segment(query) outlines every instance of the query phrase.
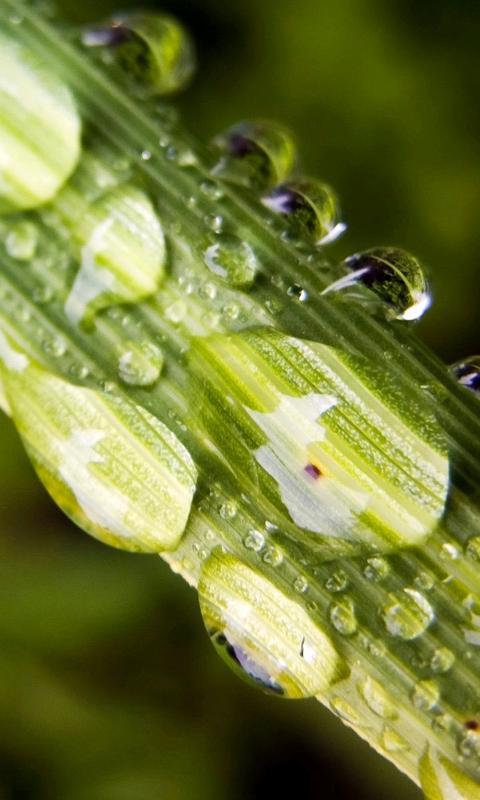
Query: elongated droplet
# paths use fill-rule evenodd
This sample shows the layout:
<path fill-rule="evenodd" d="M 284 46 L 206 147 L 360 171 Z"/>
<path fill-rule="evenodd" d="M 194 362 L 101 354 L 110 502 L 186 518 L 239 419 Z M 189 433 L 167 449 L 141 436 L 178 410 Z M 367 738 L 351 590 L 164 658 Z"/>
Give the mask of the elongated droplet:
<path fill-rule="evenodd" d="M 480 800 L 480 785 L 467 775 L 451 761 L 447 759 L 439 752 L 429 746 L 421 759 L 419 773 L 421 787 L 425 795 L 425 800 Z"/>
<path fill-rule="evenodd" d="M 385 307 L 387 318 L 411 321 L 419 319 L 431 304 L 431 297 L 429 293 L 423 269 L 418 260 L 404 250 L 393 248 L 376 248 L 351 256 L 343 262 L 349 273 L 326 288 L 322 294 L 354 289 L 360 287 L 365 287 L 373 292 Z"/>
<path fill-rule="evenodd" d="M 455 378 L 461 385 L 480 396 L 480 356 L 471 356 L 452 365 L 450 369 Z"/>
<path fill-rule="evenodd" d="M 135 386 L 152 386 L 158 379 L 162 369 L 164 360 L 162 351 L 149 341 L 139 343 L 131 341 L 121 346 L 118 362 L 118 371 L 120 379 L 127 384 Z"/>
<path fill-rule="evenodd" d="M 262 203 L 274 212 L 284 216 L 289 229 L 294 236 L 314 242 L 319 245 L 325 245 L 335 240 L 345 231 L 346 225 L 339 220 L 340 214 L 337 197 L 331 188 L 327 185 L 318 181 L 307 179 L 299 179 L 279 185 L 267 195 L 262 198 Z"/>
<path fill-rule="evenodd" d="M 220 159 L 213 169 L 212 173 L 230 182 L 258 189 L 264 189 L 284 181 L 293 169 L 295 161 L 295 145 L 289 132 L 282 126 L 272 122 L 264 121 L 250 122 L 246 121 L 236 124 L 215 138 L 214 144 L 221 153 Z"/>
<path fill-rule="evenodd" d="M 381 610 L 381 616 L 388 632 L 392 636 L 405 640 L 412 640 L 424 633 L 433 621 L 435 616 L 433 608 L 421 593 L 413 589 L 405 589 L 402 593 L 392 594 L 389 601 Z"/>
<path fill-rule="evenodd" d="M 232 286 L 243 287 L 251 285 L 254 280 L 258 267 L 257 259 L 254 251 L 250 244 L 232 235 L 222 235 L 204 251 L 204 261 L 210 271 Z"/>
<path fill-rule="evenodd" d="M 189 454 L 177 438 L 164 424 L 140 407 L 120 397 L 72 385 L 29 362 L 26 357 L 7 344 L 4 338 L 0 356 L 4 383 L 13 418 L 34 466 L 51 497 L 72 520 L 90 534 L 110 545 L 132 551 L 158 552 L 174 549 L 180 540 L 189 514 L 196 483 L 196 469 Z"/>
<path fill-rule="evenodd" d="M 154 293 L 163 275 L 166 251 L 163 231 L 149 198 L 141 191 L 130 185 L 113 189 L 96 202 L 91 204 L 77 224 L 74 233 L 80 245 L 80 267 L 65 305 L 65 312 L 70 321 L 75 324 L 89 320 L 96 311 L 117 303 L 138 301 Z"/>
<path fill-rule="evenodd" d="M 29 49 L 0 34 L 0 213 L 36 207 L 52 199 L 73 171 L 79 159 L 80 148 L 81 122 L 71 92 L 53 73 L 49 71 Z"/>
<path fill-rule="evenodd" d="M 82 41 L 86 46 L 107 48 L 113 52 L 115 62 L 124 70 L 128 78 L 142 94 L 162 95 L 174 92 L 184 87 L 192 76 L 195 66 L 195 58 L 193 45 L 189 36 L 177 20 L 165 14 L 145 13 L 118 14 L 104 23 L 87 29 L 83 32 Z"/>
<path fill-rule="evenodd" d="M 265 577 L 232 555 L 217 548 L 203 566 L 199 586 L 199 601 L 205 625 L 213 644 L 221 656 L 243 679 L 267 692 L 290 698 L 313 696 L 324 691 L 339 674 L 340 660 L 330 640 L 312 621 L 304 609 L 285 595 Z"/>

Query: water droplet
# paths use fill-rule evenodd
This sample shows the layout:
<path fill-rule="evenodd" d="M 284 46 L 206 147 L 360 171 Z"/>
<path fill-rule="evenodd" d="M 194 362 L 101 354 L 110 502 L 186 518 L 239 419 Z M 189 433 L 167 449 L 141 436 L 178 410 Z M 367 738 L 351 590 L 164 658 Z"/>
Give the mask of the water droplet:
<path fill-rule="evenodd" d="M 421 593 L 413 589 L 404 589 L 402 593 L 390 595 L 390 602 L 381 609 L 381 616 L 387 630 L 390 635 L 406 640 L 413 640 L 425 632 L 434 619 L 434 612 L 432 606 Z"/>
<path fill-rule="evenodd" d="M 14 421 L 41 480 L 60 508 L 84 530 L 108 544 L 127 550 L 157 552 L 177 548 L 187 522 L 196 485 L 196 468 L 189 454 L 171 430 L 144 409 L 120 396 L 73 385 L 28 362 L 20 369 L 7 369 L 2 373 Z"/>
<path fill-rule="evenodd" d="M 387 753 L 395 753 L 408 751 L 410 749 L 410 745 L 408 741 L 393 729 L 389 727 L 385 727 L 381 736 L 381 745 Z"/>
<path fill-rule="evenodd" d="M 87 321 L 99 310 L 120 302 L 135 302 L 154 293 L 163 275 L 166 256 L 166 249 L 163 231 L 149 198 L 141 191 L 132 186 L 122 186 L 114 189 L 89 206 L 88 210 L 78 222 L 75 229 L 75 236 L 81 247 L 81 263 L 65 305 L 65 312 L 69 320 L 75 324 Z"/>
<path fill-rule="evenodd" d="M 480 561 L 480 536 L 472 536 L 467 542 L 465 548 L 466 555 L 471 559 L 475 561 Z"/>
<path fill-rule="evenodd" d="M 289 175 L 294 165 L 295 157 L 295 146 L 291 136 L 287 130 L 278 124 L 260 121 L 261 122 L 240 122 L 215 138 L 214 143 L 221 152 L 221 156 L 211 173 L 231 182 L 259 189 L 263 189 L 281 182 Z"/>
<path fill-rule="evenodd" d="M 469 730 L 461 734 L 458 739 L 457 744 L 458 752 L 466 758 L 473 758 L 478 759 L 480 756 L 480 734 L 476 731 Z"/>
<path fill-rule="evenodd" d="M 308 588 L 308 582 L 306 578 L 302 575 L 298 575 L 295 580 L 293 586 L 295 591 L 302 594 L 306 592 Z"/>
<path fill-rule="evenodd" d="M 376 582 L 379 582 L 387 577 L 390 572 L 390 567 L 386 559 L 379 557 L 372 557 L 367 560 L 366 565 L 363 571 L 364 576 L 369 580 Z"/>
<path fill-rule="evenodd" d="M 314 696 L 325 690 L 336 676 L 341 663 L 330 640 L 312 621 L 305 610 L 285 595 L 263 575 L 220 548 L 216 548 L 203 565 L 199 585 L 199 601 L 205 625 L 213 644 L 221 656 L 235 672 L 251 684 L 270 693 L 290 698 Z"/>
<path fill-rule="evenodd" d="M 338 201 L 332 189 L 327 185 L 313 180 L 301 179 L 279 185 L 268 194 L 262 198 L 262 203 L 273 212 L 283 215 L 287 223 L 289 232 L 295 237 L 312 241 L 319 245 L 327 244 L 342 234 L 347 226 L 339 222 L 339 213 Z"/>
<path fill-rule="evenodd" d="M 262 560 L 266 563 L 273 567 L 278 567 L 282 563 L 283 559 L 283 554 L 281 550 L 277 547 L 272 545 L 268 545 L 265 549 L 262 555 Z"/>
<path fill-rule="evenodd" d="M 207 266 L 213 273 L 232 286 L 244 287 L 251 285 L 254 280 L 258 267 L 257 259 L 253 249 L 248 243 L 234 236 L 221 235 L 216 242 L 208 247 L 204 253 L 204 259 Z"/>
<path fill-rule="evenodd" d="M 435 682 L 431 680 L 420 680 L 414 687 L 411 694 L 411 699 L 413 704 L 416 709 L 424 711 L 430 711 L 438 703 L 440 696 L 439 688 Z"/>
<path fill-rule="evenodd" d="M 334 697 L 330 702 L 330 706 L 335 714 L 348 723 L 352 725 L 357 725 L 360 721 L 357 713 L 353 707 L 347 701 L 340 697 Z"/>
<path fill-rule="evenodd" d="M 90 27 L 84 30 L 82 37 L 83 45 L 90 47 L 100 47 L 106 52 L 111 51 L 113 59 L 122 69 L 134 89 L 142 95 L 161 95 L 168 94 L 184 87 L 191 78 L 195 65 L 195 57 L 191 39 L 178 21 L 167 15 L 148 12 L 116 15 L 102 24 Z"/>
<path fill-rule="evenodd" d="M 357 629 L 357 621 L 353 601 L 347 597 L 343 597 L 342 600 L 331 605 L 329 611 L 329 618 L 331 623 L 340 634 L 347 636 L 353 635 Z"/>
<path fill-rule="evenodd" d="M 235 519 L 237 512 L 237 503 L 233 500 L 226 500 L 220 507 L 219 511 L 220 515 L 223 519 Z"/>
<path fill-rule="evenodd" d="M 458 548 L 454 545 L 450 543 L 445 543 L 441 545 L 439 556 L 442 561 L 452 561 L 457 560 L 459 556 L 459 552 Z"/>
<path fill-rule="evenodd" d="M 472 356 L 456 363 L 449 367 L 455 379 L 463 386 L 476 394 L 480 395 L 480 356 Z"/>
<path fill-rule="evenodd" d="M 430 667 L 434 673 L 446 673 L 451 669 L 455 661 L 455 656 L 452 651 L 445 647 L 438 647 L 432 655 L 430 662 Z"/>
<path fill-rule="evenodd" d="M 152 156 L 152 155 L 151 151 L 147 150 L 143 150 L 141 154 L 141 158 L 143 161 L 147 161 L 151 160 Z"/>
<path fill-rule="evenodd" d="M 359 693 L 371 711 L 378 716 L 384 719 L 393 719 L 398 716 L 397 712 L 387 693 L 378 682 L 369 677 L 367 677 L 359 682 L 357 686 Z"/>
<path fill-rule="evenodd" d="M 432 576 L 425 572 L 421 572 L 414 578 L 414 584 L 416 588 L 422 591 L 429 591 L 433 588 L 434 584 L 434 580 Z"/>
<path fill-rule="evenodd" d="M 349 257 L 344 262 L 345 267 L 349 270 L 348 274 L 333 283 L 324 290 L 322 294 L 365 287 L 377 296 L 385 307 L 387 318 L 411 321 L 420 318 L 431 304 L 431 297 L 428 291 L 423 269 L 418 260 L 405 251 L 394 248 L 376 248 Z"/>
<path fill-rule="evenodd" d="M 204 220 L 206 224 L 214 233 L 219 234 L 221 233 L 224 225 L 224 219 L 221 215 L 213 213 L 206 216 Z"/>
<path fill-rule="evenodd" d="M 222 187 L 217 183 L 213 181 L 209 180 L 203 180 L 200 185 L 200 190 L 205 197 L 213 201 L 217 201 L 221 199 L 223 195 L 224 191 Z"/>
<path fill-rule="evenodd" d="M 325 586 L 328 591 L 336 593 L 344 591 L 348 586 L 348 579 L 346 573 L 342 570 L 336 570 L 326 581 Z"/>
<path fill-rule="evenodd" d="M 55 336 L 51 338 L 45 339 L 42 343 L 42 347 L 45 353 L 49 356 L 56 358 L 62 357 L 65 354 L 67 347 L 66 343 L 61 337 Z"/>
<path fill-rule="evenodd" d="M 38 227 L 32 222 L 26 220 L 18 222 L 12 226 L 6 237 L 5 244 L 8 254 L 13 258 L 20 261 L 29 261 L 34 257 L 38 244 Z"/>
<path fill-rule="evenodd" d="M 32 293 L 32 298 L 34 302 L 39 305 L 45 305 L 50 302 L 53 298 L 54 294 L 52 288 L 46 285 L 35 287 Z"/>
<path fill-rule="evenodd" d="M 244 539 L 244 544 L 246 548 L 258 552 L 262 548 L 265 542 L 265 538 L 261 532 L 255 530 L 251 530 Z"/>
<path fill-rule="evenodd" d="M 154 344 L 147 341 L 138 343 L 132 341 L 122 344 L 118 362 L 118 371 L 120 379 L 127 384 L 137 386 L 151 386 L 158 380 L 163 366 L 164 359 L 162 351 Z"/>
<path fill-rule="evenodd" d="M 287 292 L 288 296 L 292 297 L 296 299 L 300 302 L 306 302 L 309 297 L 308 291 L 300 285 L 295 283 L 288 287 Z"/>

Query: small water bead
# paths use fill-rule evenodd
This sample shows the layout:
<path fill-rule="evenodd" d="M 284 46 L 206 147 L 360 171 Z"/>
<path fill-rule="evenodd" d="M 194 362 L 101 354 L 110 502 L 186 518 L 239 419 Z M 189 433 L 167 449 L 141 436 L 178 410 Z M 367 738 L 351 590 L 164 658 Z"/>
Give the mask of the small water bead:
<path fill-rule="evenodd" d="M 431 305 L 431 299 L 426 282 L 423 268 L 416 258 L 403 250 L 395 248 L 375 248 L 364 252 L 352 255 L 344 261 L 344 266 L 349 270 L 348 274 L 333 283 L 324 290 L 322 294 L 346 290 L 362 286 L 373 292 L 384 305 L 387 318 L 409 321 L 418 320 Z"/>
<path fill-rule="evenodd" d="M 128 385 L 139 386 L 151 386 L 157 381 L 163 368 L 164 358 L 162 351 L 155 345 L 148 341 L 138 343 L 131 341 L 122 345 L 118 360 L 118 373 L 121 380 Z"/>
<path fill-rule="evenodd" d="M 50 287 L 45 285 L 43 286 L 39 286 L 34 289 L 32 293 L 32 298 L 34 302 L 39 305 L 46 305 L 53 299 L 54 295 L 53 289 Z"/>
<path fill-rule="evenodd" d="M 344 591 L 348 587 L 349 583 L 348 578 L 346 574 L 343 570 L 337 570 L 326 580 L 325 585 L 326 589 L 331 592 L 336 593 Z"/>
<path fill-rule="evenodd" d="M 294 590 L 299 593 L 302 594 L 306 592 L 308 588 L 308 582 L 306 578 L 302 575 L 298 575 L 295 580 L 293 586 Z"/>
<path fill-rule="evenodd" d="M 224 219 L 221 215 L 217 214 L 210 214 L 205 216 L 204 220 L 208 228 L 214 232 L 214 233 L 219 234 L 222 232 L 224 225 Z"/>
<path fill-rule="evenodd" d="M 351 636 L 356 632 L 358 625 L 355 613 L 355 608 L 352 599 L 344 596 L 341 601 L 331 605 L 329 611 L 329 618 L 331 623 L 338 632 L 345 636 Z"/>
<path fill-rule="evenodd" d="M 283 216 L 288 225 L 287 232 L 299 239 L 306 239 L 318 245 L 328 244 L 333 241 L 344 232 L 346 226 L 339 221 L 340 212 L 337 197 L 331 188 L 325 184 L 311 179 L 298 179 L 275 187 L 270 193 L 262 198 L 262 204 L 275 213 Z"/>
<path fill-rule="evenodd" d="M 429 574 L 425 572 L 421 572 L 414 578 L 414 583 L 415 587 L 421 591 L 429 591 L 433 588 L 434 584 L 434 578 Z"/>
<path fill-rule="evenodd" d="M 287 178 L 293 168 L 295 160 L 295 145 L 289 132 L 282 126 L 272 122 L 265 121 L 251 122 L 246 121 L 236 124 L 214 139 L 214 144 L 221 153 L 221 157 L 211 172 L 230 182 L 254 188 L 261 189 L 280 183 Z"/>
<path fill-rule="evenodd" d="M 308 291 L 300 285 L 295 283 L 290 286 L 287 290 L 288 296 L 292 297 L 303 303 L 307 301 L 309 297 Z"/>
<path fill-rule="evenodd" d="M 387 560 L 381 557 L 370 557 L 367 561 L 363 571 L 364 576 L 369 580 L 375 582 L 379 582 L 387 577 L 390 572 L 390 567 Z"/>
<path fill-rule="evenodd" d="M 165 95 L 181 89 L 189 82 L 195 68 L 195 58 L 193 45 L 189 36 L 177 20 L 167 15 L 149 12 L 116 15 L 102 24 L 85 29 L 82 36 L 82 41 L 85 46 L 102 48 L 105 53 L 111 52 L 113 60 L 124 72 L 128 79 L 142 95 Z"/>
<path fill-rule="evenodd" d="M 441 546 L 439 555 L 440 559 L 445 562 L 457 560 L 459 556 L 459 552 L 458 548 L 454 545 L 450 543 L 445 543 Z"/>
<path fill-rule="evenodd" d="M 8 233 L 5 242 L 7 253 L 13 258 L 19 261 L 30 261 L 35 255 L 37 249 L 39 236 L 38 227 L 31 221 L 24 220 L 14 224 Z"/>
<path fill-rule="evenodd" d="M 411 694 L 411 699 L 414 707 L 419 710 L 426 711 L 432 710 L 438 703 L 440 696 L 439 686 L 433 680 L 421 680 L 414 687 Z"/>
<path fill-rule="evenodd" d="M 224 189 L 216 182 L 209 180 L 205 180 L 200 183 L 200 190 L 204 196 L 210 200 L 214 201 L 218 201 L 222 198 L 224 193 Z"/>
<path fill-rule="evenodd" d="M 210 271 L 230 285 L 237 287 L 248 287 L 253 283 L 258 269 L 257 257 L 251 245 L 235 236 L 227 235 L 221 235 L 216 242 L 208 247 L 204 253 L 204 261 Z"/>
<path fill-rule="evenodd" d="M 450 367 L 450 370 L 456 380 L 464 387 L 478 395 L 480 395 L 480 356 L 475 355 L 461 361 L 457 362 Z"/>
<path fill-rule="evenodd" d="M 262 560 L 267 564 L 273 567 L 279 567 L 283 560 L 283 554 L 281 550 L 277 547 L 272 545 L 268 545 L 265 549 L 262 554 Z"/>
<path fill-rule="evenodd" d="M 224 519 L 230 520 L 235 518 L 237 514 L 238 508 L 236 502 L 233 500 L 227 500 L 221 504 L 219 510 L 220 516 Z"/>
<path fill-rule="evenodd" d="M 352 725 L 357 725 L 360 721 L 358 714 L 352 706 L 347 701 L 340 697 L 334 697 L 330 702 L 330 706 L 333 712 L 344 721 Z"/>
<path fill-rule="evenodd" d="M 389 595 L 392 600 L 381 609 L 381 617 L 389 634 L 404 640 L 412 640 L 424 633 L 433 621 L 435 616 L 432 606 L 421 593 L 413 589 L 404 589 L 402 593 Z"/>
<path fill-rule="evenodd" d="M 261 532 L 255 530 L 251 530 L 244 539 L 244 544 L 247 549 L 257 552 L 264 546 L 265 542 L 265 538 Z"/>
<path fill-rule="evenodd" d="M 357 686 L 360 695 L 370 710 L 376 715 L 384 719 L 395 719 L 398 715 L 394 706 L 387 693 L 379 683 L 370 677 L 367 677 L 359 682 Z"/>
<path fill-rule="evenodd" d="M 410 745 L 408 741 L 393 729 L 387 726 L 382 731 L 380 742 L 385 751 L 389 753 L 394 753 L 405 752 L 410 749 Z"/>
<path fill-rule="evenodd" d="M 213 644 L 223 659 L 244 679 L 267 692 L 292 698 L 313 696 L 325 690 L 336 676 L 341 662 L 330 640 L 313 622 L 303 608 L 285 595 L 263 575 L 220 548 L 216 548 L 203 565 L 199 585 L 199 601 L 205 625 Z"/>
<path fill-rule="evenodd" d="M 61 357 L 65 355 L 67 349 L 67 345 L 65 341 L 60 337 L 56 336 L 51 338 L 45 339 L 42 343 L 42 348 L 47 355 L 52 357 L 57 358 Z"/>
<path fill-rule="evenodd" d="M 464 757 L 469 759 L 473 758 L 476 759 L 480 758 L 480 732 L 469 730 L 459 736 L 457 743 L 458 752 Z"/>
<path fill-rule="evenodd" d="M 438 647 L 433 654 L 430 661 L 430 667 L 434 673 L 443 674 L 449 671 L 452 667 L 455 661 L 455 656 L 452 651 L 445 647 Z"/>
<path fill-rule="evenodd" d="M 467 557 L 475 561 L 480 561 L 480 536 L 472 536 L 467 542 L 465 548 L 465 552 Z"/>

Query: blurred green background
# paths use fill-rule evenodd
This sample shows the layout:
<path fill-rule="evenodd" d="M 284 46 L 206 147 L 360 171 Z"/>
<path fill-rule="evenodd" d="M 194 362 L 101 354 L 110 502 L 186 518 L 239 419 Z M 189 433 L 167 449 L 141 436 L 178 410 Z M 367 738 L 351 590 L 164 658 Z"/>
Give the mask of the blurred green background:
<path fill-rule="evenodd" d="M 157 559 L 116 553 L 82 535 L 57 512 L 35 479 L 8 420 L 0 418 L 0 800 L 252 800 L 270 793 L 278 797 L 413 800 L 421 794 L 315 702 L 290 703 L 269 698 L 239 682 L 217 658 L 204 633 L 194 594 Z M 172 0 L 161 5 L 184 21 L 197 40 L 200 65 L 197 80 L 179 102 L 187 124 L 205 139 L 238 119 L 258 116 L 282 119 L 296 132 L 305 171 L 328 180 L 339 190 L 350 232 L 336 248 L 339 256 L 377 244 L 397 244 L 413 251 L 429 265 L 435 300 L 418 332 L 446 362 L 479 351 L 477 319 L 477 262 L 480 249 L 480 160 L 478 150 L 480 130 L 480 5 L 477 0 L 294 0 Z M 63 0 L 64 13 L 78 23 L 119 8 L 107 0 Z"/>

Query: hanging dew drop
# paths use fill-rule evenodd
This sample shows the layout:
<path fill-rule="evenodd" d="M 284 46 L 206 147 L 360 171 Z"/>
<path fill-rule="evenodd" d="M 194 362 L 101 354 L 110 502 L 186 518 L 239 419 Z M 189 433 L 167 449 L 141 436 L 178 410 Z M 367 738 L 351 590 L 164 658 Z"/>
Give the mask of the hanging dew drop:
<path fill-rule="evenodd" d="M 345 260 L 344 265 L 349 270 L 348 274 L 333 283 L 322 292 L 323 295 L 347 290 L 351 293 L 363 287 L 373 293 L 386 309 L 385 314 L 388 319 L 411 321 L 419 319 L 431 305 L 431 296 L 428 290 L 423 269 L 418 260 L 405 251 L 394 248 L 377 248 L 351 256 Z"/>
<path fill-rule="evenodd" d="M 117 15 L 102 24 L 85 29 L 81 40 L 86 47 L 100 48 L 106 53 L 111 53 L 113 61 L 122 69 L 134 89 L 141 95 L 166 95 L 181 89 L 189 82 L 195 67 L 195 57 L 192 41 L 178 21 L 168 15 L 151 13 L 134 13 Z"/>
<path fill-rule="evenodd" d="M 147 341 L 138 343 L 131 341 L 122 345 L 118 361 L 118 373 L 120 378 L 124 383 L 135 386 L 152 386 L 158 379 L 161 373 L 163 367 L 164 359 L 162 351 L 154 344 Z"/>
<path fill-rule="evenodd" d="M 275 213 L 283 216 L 287 225 L 287 232 L 296 238 L 303 239 L 318 245 L 325 245 L 337 239 L 346 230 L 346 225 L 339 221 L 340 213 L 337 197 L 333 191 L 328 185 L 310 179 L 298 179 L 275 187 L 270 193 L 262 198 L 262 204 Z"/>
<path fill-rule="evenodd" d="M 214 145 L 221 154 L 219 159 L 212 170 L 212 174 L 233 183 L 257 189 L 264 189 L 279 183 L 286 179 L 294 167 L 295 159 L 295 146 L 291 135 L 283 126 L 267 121 L 242 122 L 235 125 L 214 139 Z"/>
<path fill-rule="evenodd" d="M 38 227 L 31 221 L 26 220 L 15 223 L 11 228 L 6 237 L 5 242 L 7 252 L 14 260 L 29 262 L 35 255 L 38 244 Z"/>
<path fill-rule="evenodd" d="M 289 698 L 298 698 L 316 695 L 325 690 L 340 674 L 340 660 L 329 638 L 312 621 L 305 610 L 285 595 L 263 575 L 220 548 L 216 548 L 203 565 L 199 585 L 199 598 L 203 619 L 210 638 L 218 653 L 237 674 L 252 685 L 272 694 Z"/>
<path fill-rule="evenodd" d="M 235 236 L 221 235 L 214 244 L 210 245 L 204 252 L 204 261 L 209 270 L 228 284 L 237 287 L 248 287 L 253 283 L 258 269 L 258 262 L 254 251 L 251 245 Z"/>
<path fill-rule="evenodd" d="M 471 357 L 455 363 L 450 368 L 451 373 L 458 383 L 479 396 L 480 396 L 480 356 L 471 356 Z"/>

